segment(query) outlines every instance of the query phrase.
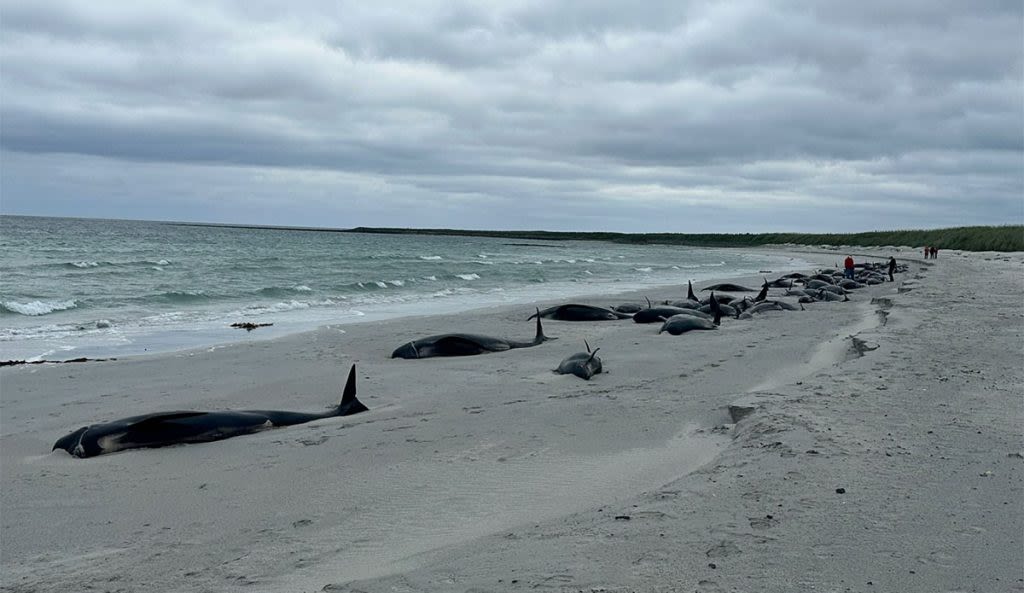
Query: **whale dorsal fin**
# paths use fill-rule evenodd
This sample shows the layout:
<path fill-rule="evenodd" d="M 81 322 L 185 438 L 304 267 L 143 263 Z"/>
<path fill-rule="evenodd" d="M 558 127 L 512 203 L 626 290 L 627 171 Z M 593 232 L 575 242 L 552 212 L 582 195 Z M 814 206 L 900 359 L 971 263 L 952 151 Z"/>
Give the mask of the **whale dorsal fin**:
<path fill-rule="evenodd" d="M 544 335 L 542 325 L 540 313 L 539 308 L 537 308 L 536 319 L 536 333 L 535 338 L 533 344 L 536 345 L 548 340 L 552 340 L 557 338 L 550 338 Z"/>
<path fill-rule="evenodd" d="M 369 409 L 356 398 L 356 368 L 354 363 L 351 367 L 346 384 L 344 388 L 342 398 L 337 410 L 337 415 L 341 416 L 355 414 Z"/>
<path fill-rule="evenodd" d="M 350 369 L 347 381 L 344 388 L 342 398 L 340 404 L 344 405 L 353 401 L 356 401 L 356 377 L 355 364 L 353 364 Z"/>

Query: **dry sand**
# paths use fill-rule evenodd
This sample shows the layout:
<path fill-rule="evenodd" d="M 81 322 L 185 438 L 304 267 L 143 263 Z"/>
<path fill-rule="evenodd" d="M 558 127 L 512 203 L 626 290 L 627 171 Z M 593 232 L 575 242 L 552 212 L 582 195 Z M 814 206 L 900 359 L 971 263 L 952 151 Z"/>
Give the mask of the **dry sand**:
<path fill-rule="evenodd" d="M 1024 448 L 1021 429 L 1024 418 L 1024 256 L 944 251 L 934 263 L 908 251 L 897 256 L 911 267 L 894 282 L 861 289 L 846 303 L 812 303 L 806 311 L 770 313 L 749 321 L 726 319 L 720 330 L 671 336 L 632 322 L 545 323 L 546 334 L 560 339 L 532 348 L 473 357 L 409 361 L 388 359 L 391 349 L 413 338 L 457 330 L 529 340 L 531 307 L 493 308 L 452 315 L 330 327 L 276 340 L 258 340 L 258 330 L 237 344 L 188 352 L 99 363 L 10 367 L 0 370 L 0 589 L 7 591 L 602 591 L 987 591 L 1024 591 Z M 254 408 L 317 411 L 335 403 L 352 362 L 358 364 L 359 396 L 371 412 L 205 444 L 131 451 L 83 460 L 49 450 L 56 438 L 84 424 L 161 410 Z M 583 339 L 600 348 L 607 372 L 589 382 L 551 372 L 564 356 L 582 350 Z M 807 251 L 798 256 L 830 267 L 845 253 Z M 640 294 L 577 299 L 608 305 L 639 300 Z M 733 425 L 727 407 L 738 402 L 755 410 Z M 683 298 L 685 287 L 650 292 L 652 299 Z M 893 250 L 859 250 L 858 259 L 885 259 Z"/>

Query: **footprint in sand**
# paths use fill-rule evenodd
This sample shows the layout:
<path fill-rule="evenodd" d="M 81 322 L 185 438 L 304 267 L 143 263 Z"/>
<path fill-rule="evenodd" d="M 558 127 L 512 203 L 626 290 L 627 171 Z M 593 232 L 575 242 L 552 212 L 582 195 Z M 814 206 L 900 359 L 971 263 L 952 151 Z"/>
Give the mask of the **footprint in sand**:
<path fill-rule="evenodd" d="M 533 584 L 532 588 L 536 589 L 553 588 L 561 588 L 561 586 L 572 583 L 574 579 L 571 575 L 565 574 L 557 574 L 544 577 L 539 581 Z"/>
<path fill-rule="evenodd" d="M 712 547 L 706 551 L 706 556 L 710 558 L 721 558 L 736 555 L 742 553 L 742 551 L 735 543 L 728 541 L 723 541 Z"/>

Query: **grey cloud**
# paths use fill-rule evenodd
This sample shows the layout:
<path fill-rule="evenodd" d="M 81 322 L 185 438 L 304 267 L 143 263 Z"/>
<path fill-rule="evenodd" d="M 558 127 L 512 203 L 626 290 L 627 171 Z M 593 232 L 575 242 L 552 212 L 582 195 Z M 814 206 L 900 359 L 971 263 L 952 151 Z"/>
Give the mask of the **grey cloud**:
<path fill-rule="evenodd" d="M 156 192 L 183 170 L 212 172 L 205 189 L 241 206 L 258 194 L 263 206 L 287 203 L 289 215 L 322 219 L 315 210 L 337 212 L 323 196 L 352 190 L 345 180 L 362 179 L 359 195 L 381 194 L 366 213 L 391 211 L 406 225 L 422 224 L 410 204 L 445 204 L 450 226 L 509 226 L 511 220 L 551 228 L 569 224 L 561 218 L 657 231 L 672 220 L 648 214 L 651 208 L 727 207 L 742 221 L 761 224 L 763 214 L 744 219 L 746 211 L 771 208 L 781 224 L 809 224 L 807 211 L 887 209 L 906 221 L 955 219 L 945 209 L 972 197 L 971 221 L 994 222 L 1020 215 L 1024 121 L 1022 9 L 1018 3 L 871 3 L 855 10 L 847 3 L 778 3 L 658 2 L 625 7 L 618 3 L 383 4 L 323 2 L 288 9 L 271 2 L 168 3 L 146 8 L 64 1 L 37 8 L 25 3 L 2 3 L 0 145 L 8 156 L 3 177 L 4 211 L 61 214 L 68 207 L 33 177 L 47 161 L 125 163 Z M 230 180 L 240 168 L 291 178 L 315 177 L 317 183 L 269 194 Z M 203 201 L 171 202 L 162 217 L 204 219 Z M 108 178 L 96 178 L 90 200 L 103 203 Z M 467 206 L 477 201 L 489 219 Z"/>

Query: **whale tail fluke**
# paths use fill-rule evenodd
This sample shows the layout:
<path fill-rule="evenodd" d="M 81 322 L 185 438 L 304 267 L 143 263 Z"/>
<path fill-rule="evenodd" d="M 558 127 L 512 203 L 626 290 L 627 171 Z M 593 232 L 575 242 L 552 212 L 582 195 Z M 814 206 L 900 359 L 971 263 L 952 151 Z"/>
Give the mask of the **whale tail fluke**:
<path fill-rule="evenodd" d="M 369 409 L 356 398 L 356 368 L 354 363 L 350 370 L 341 401 L 336 411 L 336 415 L 341 416 L 345 416 L 367 411 Z"/>

